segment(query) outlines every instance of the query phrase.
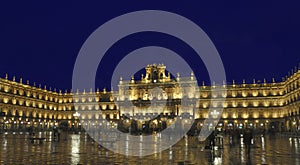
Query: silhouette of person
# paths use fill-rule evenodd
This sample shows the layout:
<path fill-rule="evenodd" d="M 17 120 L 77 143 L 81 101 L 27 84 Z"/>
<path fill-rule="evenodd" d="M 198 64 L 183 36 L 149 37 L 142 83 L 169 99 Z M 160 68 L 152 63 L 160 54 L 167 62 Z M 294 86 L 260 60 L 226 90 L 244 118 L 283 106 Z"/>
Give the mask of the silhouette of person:
<path fill-rule="evenodd" d="M 209 144 L 212 150 L 214 148 L 215 144 L 215 133 L 213 130 L 212 132 L 209 136 Z"/>
<path fill-rule="evenodd" d="M 251 130 L 250 129 L 246 129 L 243 136 L 244 140 L 244 143 L 246 147 L 247 156 L 249 157 L 250 155 L 251 145 L 251 141 L 253 138 L 253 134 Z"/>

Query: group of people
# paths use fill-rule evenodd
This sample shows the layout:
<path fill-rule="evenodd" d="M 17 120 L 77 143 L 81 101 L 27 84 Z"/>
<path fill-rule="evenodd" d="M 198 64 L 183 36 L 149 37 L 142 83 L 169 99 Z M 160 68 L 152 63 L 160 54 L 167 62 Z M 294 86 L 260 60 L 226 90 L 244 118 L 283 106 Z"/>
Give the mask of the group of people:
<path fill-rule="evenodd" d="M 245 146 L 246 150 L 246 153 L 248 157 L 250 157 L 251 147 L 253 136 L 253 130 L 249 128 L 247 128 L 242 131 L 244 132 L 240 132 L 243 134 L 243 142 Z M 215 146 L 216 136 L 216 132 L 214 131 L 213 130 L 209 136 L 208 136 L 207 140 L 207 144 L 206 148 L 208 148 L 213 149 Z M 240 133 L 236 133 L 238 134 L 231 134 L 231 136 L 236 136 L 240 137 Z"/>

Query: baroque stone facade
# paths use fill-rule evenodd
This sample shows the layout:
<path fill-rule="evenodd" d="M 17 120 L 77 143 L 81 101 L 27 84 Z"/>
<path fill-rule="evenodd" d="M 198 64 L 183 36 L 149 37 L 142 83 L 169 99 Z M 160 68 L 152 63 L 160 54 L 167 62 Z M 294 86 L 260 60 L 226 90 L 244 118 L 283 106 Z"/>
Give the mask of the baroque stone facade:
<path fill-rule="evenodd" d="M 188 77 L 182 78 L 179 73 L 175 78 L 171 77 L 170 73 L 166 73 L 166 66 L 161 64 L 157 65 L 153 64 L 146 67 L 146 74 L 141 76 L 141 80 L 135 80 L 134 75 L 130 81 L 126 81 L 120 78 L 118 91 L 95 90 L 82 91 L 64 92 L 38 87 L 34 84 L 30 86 L 29 82 L 23 83 L 21 78 L 17 83 L 14 77 L 11 81 L 6 74 L 5 79 L 0 79 L 0 109 L 1 113 L 0 122 L 1 129 L 20 129 L 32 126 L 42 129 L 50 129 L 54 126 L 63 125 L 70 128 L 77 128 L 84 124 L 90 127 L 97 126 L 101 121 L 97 119 L 107 119 L 112 127 L 121 125 L 125 127 L 129 127 L 133 120 L 137 121 L 138 128 L 141 129 L 145 123 L 154 128 L 163 123 L 167 125 L 173 121 L 176 116 L 181 117 L 185 117 L 185 124 L 199 128 L 203 127 L 204 119 L 216 115 L 221 115 L 221 119 L 218 123 L 218 127 L 225 129 L 231 129 L 249 127 L 278 131 L 298 131 L 300 126 L 300 69 L 295 68 L 289 77 L 284 78 L 281 82 L 266 82 L 268 81 L 258 82 L 237 84 L 233 81 L 230 85 L 225 83 L 218 85 L 214 84 L 207 86 L 203 83 L 202 85 L 195 88 L 196 80 L 193 73 Z M 180 102 L 184 97 L 196 102 L 188 106 L 183 108 Z M 156 106 L 161 108 L 148 108 L 155 99 Z M 218 114 L 220 108 L 224 108 L 222 113 Z M 194 123 L 189 122 L 189 118 L 195 120 Z M 152 119 L 159 115 L 159 120 Z M 218 88 L 218 92 L 210 92 Z M 208 108 L 217 109 L 212 111 Z"/>

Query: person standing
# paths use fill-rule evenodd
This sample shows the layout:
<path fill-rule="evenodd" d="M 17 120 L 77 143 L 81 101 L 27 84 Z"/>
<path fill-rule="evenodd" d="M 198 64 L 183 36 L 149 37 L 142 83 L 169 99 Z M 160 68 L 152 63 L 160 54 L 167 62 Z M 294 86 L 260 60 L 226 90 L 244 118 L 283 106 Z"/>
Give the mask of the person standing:
<path fill-rule="evenodd" d="M 243 136 L 244 143 L 246 147 L 247 156 L 250 157 L 251 146 L 251 142 L 253 138 L 253 134 L 251 130 L 250 129 L 246 129 Z"/>
<path fill-rule="evenodd" d="M 59 127 L 57 130 L 57 140 L 59 143 L 60 139 L 61 131 Z"/>
<path fill-rule="evenodd" d="M 209 144 L 211 149 L 214 149 L 215 143 L 215 131 L 212 131 L 210 135 L 209 136 Z"/>

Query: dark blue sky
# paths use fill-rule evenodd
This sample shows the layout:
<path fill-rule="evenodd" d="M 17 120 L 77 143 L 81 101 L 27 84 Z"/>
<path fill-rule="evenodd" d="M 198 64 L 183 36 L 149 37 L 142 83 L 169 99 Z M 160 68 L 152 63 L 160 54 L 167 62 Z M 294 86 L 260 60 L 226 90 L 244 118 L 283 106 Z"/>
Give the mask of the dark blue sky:
<path fill-rule="evenodd" d="M 204 3 L 183 3 L 151 1 L 147 2 L 141 1 L 136 1 L 101 3 L 86 3 L 69 1 L 71 2 L 35 3 L 24 2 L 12 3 L 0 3 L 0 46 L 1 50 L 0 71 L 1 77 L 4 77 L 5 73 L 9 73 L 11 79 L 13 74 L 18 78 L 22 76 L 25 82 L 28 78 L 32 84 L 33 81 L 60 89 L 71 89 L 73 67 L 79 50 L 89 35 L 102 24 L 115 17 L 130 12 L 140 10 L 163 10 L 173 12 L 188 18 L 198 24 L 208 35 L 214 43 L 220 54 L 224 64 L 228 81 L 235 79 L 238 83 L 244 79 L 251 83 L 253 78 L 260 79 L 266 78 L 270 81 L 273 76 L 279 81 L 289 71 L 300 62 L 300 48 L 299 44 L 300 32 L 300 4 L 267 2 L 251 3 L 238 2 Z M 184 57 L 192 66 L 200 80 L 208 81 L 205 68 L 202 63 L 193 64 L 195 55 L 188 46 L 172 37 L 166 35 L 154 33 L 146 33 L 129 36 L 121 40 L 110 49 L 98 70 L 97 87 L 109 86 L 111 73 L 118 61 L 129 52 L 144 46 L 154 45 L 163 46 L 173 50 Z M 117 54 L 113 59 L 108 54 Z"/>

